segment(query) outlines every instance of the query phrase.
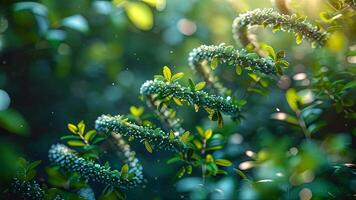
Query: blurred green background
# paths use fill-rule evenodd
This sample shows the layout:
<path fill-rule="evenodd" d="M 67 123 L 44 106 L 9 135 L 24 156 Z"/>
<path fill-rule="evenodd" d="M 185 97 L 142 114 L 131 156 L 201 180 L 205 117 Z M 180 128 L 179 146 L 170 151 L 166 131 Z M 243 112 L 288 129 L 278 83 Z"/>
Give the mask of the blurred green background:
<path fill-rule="evenodd" d="M 102 114 L 127 114 L 131 105 L 140 106 L 146 105 L 139 98 L 139 87 L 146 80 L 152 79 L 154 74 L 160 74 L 162 67 L 166 65 L 176 72 L 181 71 L 195 80 L 202 80 L 188 66 L 187 59 L 189 52 L 200 45 L 225 43 L 235 45 L 231 32 L 232 21 L 239 13 L 257 8 L 274 7 L 268 0 L 203 0 L 159 0 L 125 1 L 117 0 L 111 1 L 67 0 L 55 1 L 49 0 L 25 1 L 2 0 L 0 4 L 0 155 L 0 179 L 9 180 L 17 155 L 33 160 L 43 160 L 38 176 L 43 181 L 47 176 L 43 168 L 48 164 L 47 151 L 51 145 L 60 141 L 61 136 L 68 134 L 66 123 L 84 120 L 89 127 L 93 129 L 95 119 Z M 355 42 L 356 27 L 351 19 L 351 24 L 335 35 L 336 39 L 325 48 L 315 50 L 306 42 L 296 46 L 293 35 L 281 32 L 273 33 L 269 30 L 258 29 L 259 38 L 278 50 L 286 50 L 290 67 L 280 81 L 271 79 L 267 95 L 263 96 L 246 90 L 252 80 L 245 74 L 237 79 L 233 69 L 221 71 L 219 76 L 232 88 L 236 97 L 245 99 L 249 102 L 245 107 L 245 119 L 238 125 L 227 120 L 225 128 L 220 129 L 200 114 L 188 109 L 179 110 L 179 114 L 184 120 L 184 128 L 194 131 L 197 125 L 213 128 L 226 136 L 227 147 L 218 152 L 233 161 L 235 169 L 245 161 L 250 160 L 247 151 L 258 157 L 260 166 L 245 172 L 257 180 L 269 180 L 277 177 L 278 182 L 263 183 L 251 186 L 230 169 L 230 175 L 216 178 L 205 188 L 200 187 L 199 173 L 176 182 L 172 178 L 179 166 L 165 164 L 169 154 L 162 153 L 148 154 L 142 146 L 133 146 L 144 166 L 144 174 L 148 180 L 146 186 L 127 193 L 133 199 L 179 199 L 194 198 L 230 199 L 235 198 L 248 199 L 281 197 L 295 199 L 311 193 L 317 198 L 331 198 L 329 193 L 356 192 L 355 171 L 340 171 L 346 174 L 334 176 L 327 170 L 333 170 L 333 163 L 351 163 L 355 161 L 355 120 L 345 118 L 331 107 L 323 107 L 321 118 L 328 123 L 312 137 L 316 140 L 306 143 L 299 129 L 270 118 L 275 111 L 291 112 L 283 94 L 290 87 L 305 87 L 314 72 L 326 66 L 332 73 L 343 70 L 351 74 L 355 72 L 355 59 L 345 60 L 345 56 L 356 51 Z M 307 15 L 309 20 L 320 20 L 319 13 L 331 9 L 325 1 L 291 1 L 294 10 Z M 300 80 L 294 76 L 301 73 L 309 76 Z M 0 188 L 4 189 L 8 181 L 0 181 Z M 286 160 L 286 154 L 295 156 Z M 120 166 L 118 162 L 112 166 Z"/>

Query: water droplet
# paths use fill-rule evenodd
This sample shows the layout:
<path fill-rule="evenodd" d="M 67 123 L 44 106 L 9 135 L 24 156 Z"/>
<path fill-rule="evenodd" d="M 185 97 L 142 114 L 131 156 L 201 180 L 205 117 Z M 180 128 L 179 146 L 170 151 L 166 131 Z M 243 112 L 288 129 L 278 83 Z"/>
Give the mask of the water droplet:
<path fill-rule="evenodd" d="M 171 49 L 170 53 L 173 54 L 173 51 Z"/>
<path fill-rule="evenodd" d="M 281 110 L 278 108 L 276 108 L 276 111 L 279 112 Z"/>

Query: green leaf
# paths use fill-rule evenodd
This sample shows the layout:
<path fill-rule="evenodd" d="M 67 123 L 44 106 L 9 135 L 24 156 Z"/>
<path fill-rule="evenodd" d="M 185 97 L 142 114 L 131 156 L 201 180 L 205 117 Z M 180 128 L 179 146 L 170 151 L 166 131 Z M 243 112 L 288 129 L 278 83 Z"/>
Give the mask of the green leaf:
<path fill-rule="evenodd" d="M 169 138 L 170 140 L 174 140 L 175 136 L 173 131 L 171 130 L 169 134 Z"/>
<path fill-rule="evenodd" d="M 35 169 L 41 162 L 41 160 L 36 160 L 38 161 L 35 161 L 31 163 L 27 166 L 27 170 L 29 171 Z"/>
<path fill-rule="evenodd" d="M 173 97 L 174 102 L 179 106 L 182 106 L 183 105 L 181 101 L 177 98 Z"/>
<path fill-rule="evenodd" d="M 278 51 L 276 54 L 276 59 L 278 60 L 286 58 L 285 57 L 285 51 L 281 50 L 283 51 Z"/>
<path fill-rule="evenodd" d="M 213 133 L 212 129 L 207 129 L 204 133 L 204 139 L 208 140 L 209 139 L 210 139 Z"/>
<path fill-rule="evenodd" d="M 180 72 L 175 74 L 174 74 L 171 79 L 172 83 L 174 81 L 176 81 L 180 79 L 184 76 L 184 73 Z"/>
<path fill-rule="evenodd" d="M 131 106 L 130 109 L 130 113 L 136 117 L 140 117 L 143 113 L 144 112 L 144 108 L 143 107 L 139 107 Z"/>
<path fill-rule="evenodd" d="M 195 85 L 192 79 L 190 77 L 188 80 L 190 89 L 193 91 L 195 91 Z"/>
<path fill-rule="evenodd" d="M 356 87 L 356 80 L 354 80 L 346 84 L 343 88 L 343 90 L 351 89 Z"/>
<path fill-rule="evenodd" d="M 205 159 L 206 163 L 213 163 L 214 161 L 214 159 L 212 155 L 211 154 L 207 154 Z"/>
<path fill-rule="evenodd" d="M 218 66 L 218 58 L 217 57 L 213 57 L 211 60 L 211 64 L 210 65 L 213 70 L 217 68 L 216 67 Z"/>
<path fill-rule="evenodd" d="M 295 35 L 296 39 L 296 44 L 301 44 L 302 42 L 303 37 L 302 36 L 300 33 L 296 33 Z"/>
<path fill-rule="evenodd" d="M 272 49 L 274 48 L 268 45 L 263 45 L 263 51 L 264 49 L 273 60 L 276 60 L 276 54 L 274 49 Z"/>
<path fill-rule="evenodd" d="M 298 109 L 298 98 L 297 91 L 293 88 L 289 88 L 291 89 L 288 89 L 285 96 L 286 96 L 286 99 L 290 107 L 293 111 L 297 111 Z"/>
<path fill-rule="evenodd" d="M 85 125 L 84 121 L 80 121 L 77 125 L 79 132 L 80 135 L 83 135 L 85 130 Z"/>
<path fill-rule="evenodd" d="M 140 2 L 126 1 L 125 3 L 125 7 L 126 13 L 131 22 L 138 28 L 145 31 L 150 30 L 153 26 L 153 14 L 151 9 L 145 4 Z"/>
<path fill-rule="evenodd" d="M 150 144 L 146 139 L 144 142 L 144 143 L 146 150 L 150 153 L 154 152 L 152 150 L 152 148 Z"/>
<path fill-rule="evenodd" d="M 77 134 L 78 130 L 77 126 L 73 124 L 69 123 L 68 123 L 67 127 L 70 132 L 74 134 Z"/>
<path fill-rule="evenodd" d="M 183 167 L 185 166 L 181 167 L 178 171 L 176 175 L 177 178 L 182 178 L 184 175 L 186 171 L 185 167 Z"/>
<path fill-rule="evenodd" d="M 81 139 L 80 136 L 76 135 L 65 135 L 67 136 L 63 136 L 59 139 L 63 140 L 74 139 Z"/>
<path fill-rule="evenodd" d="M 24 117 L 18 112 L 15 110 L 11 109 L 7 109 L 7 110 L 0 111 L 0 127 L 1 127 L 12 133 L 14 133 L 22 136 L 26 136 L 30 135 L 30 129 L 28 124 Z"/>
<path fill-rule="evenodd" d="M 207 82 L 202 81 L 204 82 L 200 82 L 195 85 L 195 91 L 197 91 L 201 90 L 205 87 L 206 83 Z"/>
<path fill-rule="evenodd" d="M 279 24 L 275 25 L 272 29 L 273 34 L 274 33 L 278 31 L 280 29 L 281 25 Z"/>
<path fill-rule="evenodd" d="M 256 82 L 257 82 L 261 79 L 257 74 L 253 73 L 248 73 L 249 77 L 250 77 Z"/>
<path fill-rule="evenodd" d="M 247 175 L 246 177 L 245 173 L 238 169 L 234 169 L 235 171 L 239 176 L 245 180 L 248 180 Z"/>
<path fill-rule="evenodd" d="M 170 71 L 169 67 L 165 66 L 163 68 L 163 75 L 167 81 L 171 81 L 171 69 Z"/>
<path fill-rule="evenodd" d="M 199 126 L 196 127 L 196 128 L 198 132 L 198 133 L 203 139 L 205 137 L 204 130 Z"/>
<path fill-rule="evenodd" d="M 184 143 L 189 142 L 190 138 L 189 140 L 190 133 L 191 132 L 188 131 L 184 132 L 180 138 L 180 141 Z"/>
<path fill-rule="evenodd" d="M 166 164 L 172 164 L 172 163 L 180 161 L 182 159 L 178 156 L 175 156 L 166 161 Z"/>
<path fill-rule="evenodd" d="M 238 65 L 236 66 L 236 70 L 235 70 L 237 75 L 241 75 L 242 73 L 242 67 Z"/>
<path fill-rule="evenodd" d="M 121 169 L 121 177 L 124 178 L 127 176 L 129 168 L 128 164 L 124 164 Z"/>
<path fill-rule="evenodd" d="M 215 162 L 217 165 L 224 166 L 226 167 L 232 165 L 232 162 L 228 160 L 224 159 L 216 159 Z"/>
<path fill-rule="evenodd" d="M 85 146 L 85 143 L 83 141 L 77 140 L 71 140 L 67 142 L 68 144 L 68 145 L 72 146 L 76 146 L 80 147 Z"/>
<path fill-rule="evenodd" d="M 85 134 L 84 138 L 86 141 L 90 141 L 94 136 L 95 138 L 96 132 L 95 130 L 91 130 Z"/>

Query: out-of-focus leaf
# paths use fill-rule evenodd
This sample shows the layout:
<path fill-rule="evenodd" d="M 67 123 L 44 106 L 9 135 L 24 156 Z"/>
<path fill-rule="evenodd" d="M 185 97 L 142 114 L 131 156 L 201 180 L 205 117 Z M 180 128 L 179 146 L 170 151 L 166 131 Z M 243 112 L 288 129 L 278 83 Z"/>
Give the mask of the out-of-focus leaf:
<path fill-rule="evenodd" d="M 8 110 L 0 111 L 0 126 L 10 132 L 20 135 L 24 136 L 28 136 L 30 133 L 30 129 L 28 124 L 24 117 L 18 112 L 16 110 L 10 109 L 6 109 Z"/>
<path fill-rule="evenodd" d="M 207 82 L 200 82 L 196 84 L 195 87 L 195 91 L 201 90 L 205 87 L 206 83 Z"/>
<path fill-rule="evenodd" d="M 83 16 L 78 14 L 79 15 L 75 15 L 67 17 L 62 20 L 62 25 L 72 29 L 80 32 L 85 33 L 89 31 L 89 26 L 87 21 Z"/>
<path fill-rule="evenodd" d="M 146 150 L 150 153 L 152 153 L 152 151 L 153 153 L 152 148 L 149 142 L 145 140 L 144 143 Z"/>
<path fill-rule="evenodd" d="M 175 74 L 174 74 L 171 79 L 172 83 L 174 81 L 176 81 L 180 79 L 184 76 L 184 73 L 180 72 Z"/>
<path fill-rule="evenodd" d="M 165 66 L 163 68 L 163 74 L 164 78 L 168 81 L 171 81 L 171 71 L 169 67 Z"/>
<path fill-rule="evenodd" d="M 296 33 L 295 35 L 296 39 L 295 37 L 296 41 L 296 44 L 301 44 L 302 42 L 303 37 L 302 36 L 300 33 Z"/>
<path fill-rule="evenodd" d="M 124 178 L 127 176 L 129 168 L 128 164 L 124 164 L 121 169 L 121 177 Z"/>
<path fill-rule="evenodd" d="M 293 111 L 297 111 L 298 109 L 298 98 L 297 91 L 295 89 L 291 88 L 289 89 L 288 89 L 285 96 L 286 96 L 286 99 L 290 107 Z"/>
<path fill-rule="evenodd" d="M 96 134 L 96 131 L 95 130 L 91 130 L 87 132 L 84 137 L 85 140 L 88 141 L 92 140 L 93 136 L 94 138 Z"/>
<path fill-rule="evenodd" d="M 228 160 L 224 159 L 215 159 L 215 163 L 218 165 L 227 167 L 228 166 L 232 165 L 232 162 Z"/>
<path fill-rule="evenodd" d="M 210 65 L 213 70 L 217 68 L 216 67 L 218 66 L 218 58 L 217 57 L 213 57 L 211 60 L 211 64 Z"/>
<path fill-rule="evenodd" d="M 85 143 L 83 141 L 77 140 L 71 140 L 67 142 L 68 144 L 68 145 L 72 146 L 76 146 L 80 147 L 85 146 Z"/>
<path fill-rule="evenodd" d="M 127 15 L 131 22 L 138 28 L 145 31 L 150 30 L 153 26 L 153 14 L 150 8 L 145 4 L 141 2 L 135 2 L 129 1 L 131 2 L 126 2 L 125 7 Z"/>
<path fill-rule="evenodd" d="M 131 106 L 130 109 L 130 113 L 136 117 L 140 117 L 144 111 L 144 108 L 143 107 L 139 107 Z"/>

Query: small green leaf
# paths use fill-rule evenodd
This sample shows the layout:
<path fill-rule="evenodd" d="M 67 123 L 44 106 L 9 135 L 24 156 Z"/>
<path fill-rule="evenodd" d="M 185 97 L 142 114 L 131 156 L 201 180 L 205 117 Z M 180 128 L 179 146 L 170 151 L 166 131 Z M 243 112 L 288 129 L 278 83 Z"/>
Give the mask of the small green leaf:
<path fill-rule="evenodd" d="M 196 112 L 200 111 L 199 110 L 199 106 L 196 104 L 194 104 L 195 113 Z"/>
<path fill-rule="evenodd" d="M 124 164 L 121 169 L 121 177 L 124 178 L 127 176 L 129 168 L 128 164 Z"/>
<path fill-rule="evenodd" d="M 178 156 L 175 156 L 166 161 L 166 164 L 172 164 L 172 163 L 180 161 L 182 159 Z"/>
<path fill-rule="evenodd" d="M 85 125 L 84 121 L 80 121 L 77 125 L 79 132 L 80 135 L 83 135 L 85 130 Z"/>
<path fill-rule="evenodd" d="M 144 111 L 144 108 L 143 107 L 139 107 L 131 106 L 130 109 L 130 113 L 136 117 L 140 117 Z"/>
<path fill-rule="evenodd" d="M 235 70 L 237 75 L 241 75 L 242 73 L 242 67 L 238 65 L 236 66 L 236 70 Z"/>
<path fill-rule="evenodd" d="M 276 59 L 278 60 L 286 58 L 285 57 L 285 51 L 281 50 L 283 51 L 278 51 L 276 54 Z"/>
<path fill-rule="evenodd" d="M 232 165 L 232 162 L 228 160 L 224 159 L 216 159 L 215 162 L 217 165 L 224 166 L 226 167 Z"/>
<path fill-rule="evenodd" d="M 286 95 L 286 99 L 290 107 L 293 111 L 297 111 L 298 109 L 298 96 L 296 90 L 292 88 L 291 88 L 287 90 Z"/>
<path fill-rule="evenodd" d="M 175 74 L 174 74 L 171 79 L 172 83 L 174 81 L 176 81 L 180 79 L 184 76 L 184 73 L 180 72 Z"/>
<path fill-rule="evenodd" d="M 89 131 L 85 134 L 84 138 L 86 141 L 90 141 L 94 136 L 95 138 L 96 132 L 95 130 L 91 130 Z"/>
<path fill-rule="evenodd" d="M 185 132 L 184 132 L 180 138 L 180 141 L 184 143 L 189 142 L 189 139 L 190 133 L 191 132 L 187 131 Z"/>
<path fill-rule="evenodd" d="M 177 178 L 182 178 L 184 175 L 186 171 L 185 167 L 183 167 L 185 166 L 181 167 L 178 171 L 176 175 Z"/>
<path fill-rule="evenodd" d="M 63 136 L 59 139 L 63 140 L 74 139 L 81 139 L 80 136 L 76 135 L 65 135 L 67 136 Z"/>
<path fill-rule="evenodd" d="M 77 134 L 78 130 L 77 126 L 73 125 L 75 124 L 68 123 L 67 127 L 70 132 L 74 134 Z"/>
<path fill-rule="evenodd" d="M 281 25 L 279 24 L 275 25 L 272 29 L 273 34 L 274 33 L 278 31 L 280 29 Z"/>
<path fill-rule="evenodd" d="M 214 161 L 214 159 L 212 155 L 211 154 L 207 154 L 205 159 L 206 163 L 213 163 Z"/>
<path fill-rule="evenodd" d="M 274 48 L 268 45 L 263 45 L 263 48 L 273 60 L 276 60 L 276 54 L 274 49 L 272 49 Z"/>
<path fill-rule="evenodd" d="M 248 73 L 249 77 L 250 77 L 256 82 L 257 82 L 261 79 L 257 74 L 253 73 Z"/>
<path fill-rule="evenodd" d="M 165 78 L 167 81 L 171 81 L 171 69 L 170 71 L 169 67 L 165 66 L 163 68 L 163 74 Z"/>
<path fill-rule="evenodd" d="M 199 126 L 196 127 L 196 128 L 198 132 L 199 135 L 203 138 L 204 138 L 204 130 Z"/>
<path fill-rule="evenodd" d="M 218 58 L 217 57 L 213 57 L 211 60 L 211 64 L 210 65 L 213 70 L 217 68 L 216 67 L 218 66 Z"/>
<path fill-rule="evenodd" d="M 144 143 L 146 150 L 150 153 L 154 152 L 152 150 L 152 148 L 150 144 L 146 139 L 144 142 Z"/>
<path fill-rule="evenodd" d="M 68 144 L 68 145 L 72 146 L 76 146 L 80 147 L 85 146 L 85 143 L 83 141 L 77 140 L 71 140 L 67 142 Z"/>
<path fill-rule="evenodd" d="M 200 82 L 195 85 L 195 91 L 197 91 L 201 90 L 205 87 L 206 83 L 207 82 L 202 81 L 204 82 Z"/>
<path fill-rule="evenodd" d="M 192 79 L 190 77 L 188 80 L 190 89 L 193 91 L 195 91 L 195 85 Z"/>
<path fill-rule="evenodd" d="M 296 44 L 301 44 L 302 42 L 303 37 L 302 36 L 300 33 L 296 33 L 295 35 L 296 39 Z"/>
<path fill-rule="evenodd" d="M 245 174 L 245 173 L 238 169 L 234 169 L 237 174 L 242 178 L 245 180 L 248 180 L 248 178 Z"/>
<path fill-rule="evenodd" d="M 213 134 L 212 129 L 207 129 L 204 133 L 204 139 L 208 140 L 209 139 L 211 138 L 212 134 Z"/>
<path fill-rule="evenodd" d="M 173 131 L 171 130 L 169 134 L 169 138 L 170 140 L 174 140 L 175 136 Z"/>
<path fill-rule="evenodd" d="M 183 105 L 181 101 L 177 98 L 173 97 L 174 102 L 179 106 L 182 106 Z"/>

